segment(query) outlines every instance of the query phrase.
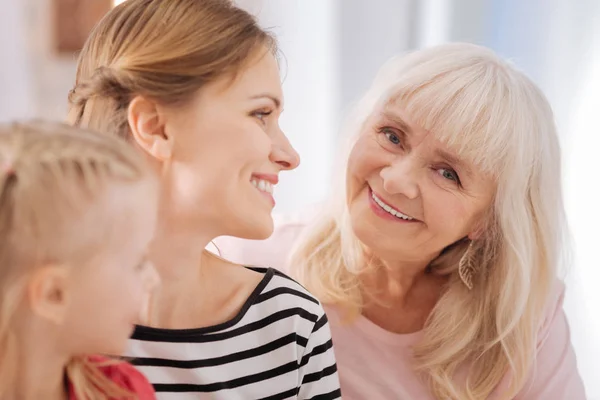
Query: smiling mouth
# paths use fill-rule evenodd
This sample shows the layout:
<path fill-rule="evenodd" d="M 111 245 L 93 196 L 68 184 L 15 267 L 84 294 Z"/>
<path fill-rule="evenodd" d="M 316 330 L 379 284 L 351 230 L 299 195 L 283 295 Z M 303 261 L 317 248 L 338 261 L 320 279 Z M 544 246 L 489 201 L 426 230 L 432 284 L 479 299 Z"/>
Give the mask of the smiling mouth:
<path fill-rule="evenodd" d="M 410 216 L 405 214 L 394 208 L 389 205 L 382 200 L 369 188 L 370 194 L 374 202 L 383 210 L 389 214 L 399 219 L 407 221 L 419 221 L 414 218 Z"/>
<path fill-rule="evenodd" d="M 273 189 L 274 185 L 270 182 L 262 179 L 254 178 L 250 181 L 259 191 L 273 195 Z"/>

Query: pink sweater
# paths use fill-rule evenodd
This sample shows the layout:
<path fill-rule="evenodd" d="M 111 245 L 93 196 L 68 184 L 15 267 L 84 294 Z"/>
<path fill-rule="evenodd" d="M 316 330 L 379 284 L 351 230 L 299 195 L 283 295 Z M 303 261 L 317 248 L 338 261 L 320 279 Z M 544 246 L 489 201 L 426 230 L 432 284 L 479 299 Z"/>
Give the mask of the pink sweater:
<path fill-rule="evenodd" d="M 350 325 L 340 323 L 339 314 L 334 307 L 325 307 L 330 323 L 341 384 L 343 399 L 348 400 L 376 400 L 399 399 L 434 400 L 433 395 L 413 371 L 410 360 L 410 346 L 420 339 L 421 332 L 409 334 L 397 334 L 386 331 L 362 316 Z M 568 324 L 562 307 L 564 287 L 561 283 L 556 286 L 545 322 L 540 329 L 535 366 L 526 386 L 516 398 L 520 400 L 582 400 L 586 398 L 582 381 L 577 370 L 575 355 L 571 344 Z M 275 268 L 284 269 L 286 260 L 294 241 L 305 225 L 306 218 L 299 216 L 289 216 L 285 218 L 276 218 L 276 232 L 266 241 L 253 241 L 222 237 L 215 241 L 223 257 L 240 264 L 269 266 Z M 490 398 L 497 399 L 502 391 L 501 384 Z"/>

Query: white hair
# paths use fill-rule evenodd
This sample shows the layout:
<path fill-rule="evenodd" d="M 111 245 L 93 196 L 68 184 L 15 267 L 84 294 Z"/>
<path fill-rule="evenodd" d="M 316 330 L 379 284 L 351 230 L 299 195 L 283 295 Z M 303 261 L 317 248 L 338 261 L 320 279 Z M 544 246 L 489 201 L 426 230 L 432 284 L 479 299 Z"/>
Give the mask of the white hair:
<path fill-rule="evenodd" d="M 476 45 L 455 43 L 420 50 L 391 60 L 383 67 L 369 90 L 356 107 L 345 131 L 350 133 L 352 145 L 370 115 L 379 107 L 392 102 L 403 110 L 410 120 L 432 133 L 461 157 L 494 178 L 497 186 L 488 224 L 476 250 L 479 271 L 474 281 L 475 287 L 470 291 L 461 283 L 456 272 L 458 261 L 466 249 L 463 243 L 452 246 L 430 264 L 437 272 L 449 274 L 450 283 L 425 323 L 423 340 L 414 347 L 415 367 L 428 381 L 434 394 L 441 399 L 486 399 L 508 373 L 512 377 L 503 394 L 510 399 L 522 388 L 530 371 L 535 354 L 537 335 L 561 257 L 566 229 L 562 199 L 560 150 L 551 108 L 541 91 L 522 73 L 488 49 Z M 344 179 L 339 179 L 338 187 L 324 216 L 308 229 L 292 254 L 290 267 L 296 277 L 324 302 L 338 306 L 355 315 L 359 315 L 368 295 L 360 285 L 360 273 L 370 266 L 365 262 L 363 246 L 352 231 L 345 196 Z M 466 383 L 455 379 L 458 368 L 469 368 Z"/>

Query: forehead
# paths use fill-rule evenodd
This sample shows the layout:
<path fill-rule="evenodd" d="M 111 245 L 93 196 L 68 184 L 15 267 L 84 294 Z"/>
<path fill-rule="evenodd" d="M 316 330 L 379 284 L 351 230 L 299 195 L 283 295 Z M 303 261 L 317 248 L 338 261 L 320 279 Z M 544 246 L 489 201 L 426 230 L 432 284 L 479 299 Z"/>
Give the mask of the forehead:
<path fill-rule="evenodd" d="M 240 70 L 236 75 L 232 81 L 230 80 L 224 89 L 233 96 L 246 98 L 264 94 L 281 99 L 282 97 L 282 88 L 279 70 L 279 66 L 275 57 L 270 51 L 261 51 L 244 66 Z"/>

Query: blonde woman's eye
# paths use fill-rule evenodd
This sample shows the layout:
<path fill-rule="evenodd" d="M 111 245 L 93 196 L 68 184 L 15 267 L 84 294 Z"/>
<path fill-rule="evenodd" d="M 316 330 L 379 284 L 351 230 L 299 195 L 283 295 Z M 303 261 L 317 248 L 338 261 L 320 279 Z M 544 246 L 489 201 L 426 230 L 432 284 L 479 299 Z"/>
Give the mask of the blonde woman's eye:
<path fill-rule="evenodd" d="M 272 114 L 272 111 L 260 110 L 252 112 L 252 115 L 264 123 L 267 117 Z"/>

